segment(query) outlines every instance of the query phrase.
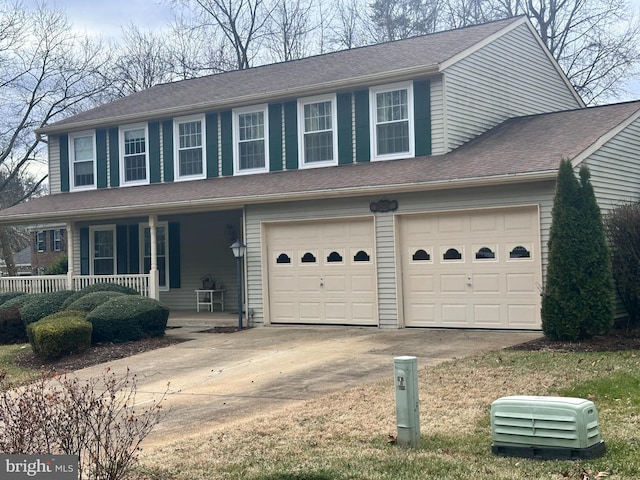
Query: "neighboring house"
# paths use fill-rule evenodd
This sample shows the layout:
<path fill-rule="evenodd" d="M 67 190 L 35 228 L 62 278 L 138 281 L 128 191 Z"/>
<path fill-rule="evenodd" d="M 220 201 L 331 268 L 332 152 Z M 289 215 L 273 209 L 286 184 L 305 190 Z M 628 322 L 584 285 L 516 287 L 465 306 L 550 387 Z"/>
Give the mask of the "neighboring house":
<path fill-rule="evenodd" d="M 61 256 L 66 255 L 67 248 L 65 239 L 66 233 L 66 226 L 64 225 L 41 225 L 32 229 L 31 256 L 31 264 L 34 275 L 43 274 L 46 269 L 59 260 Z"/>
<path fill-rule="evenodd" d="M 17 272 L 19 276 L 27 275 L 32 275 L 33 273 L 31 265 L 32 249 L 31 244 L 13 255 L 13 259 Z M 8 271 L 6 265 L 5 259 L 0 259 L 0 271 L 3 276 L 8 276 Z"/>
<path fill-rule="evenodd" d="M 157 86 L 39 129 L 48 139 L 51 195 L 0 212 L 0 224 L 66 222 L 71 276 L 151 273 L 152 294 L 174 309 L 195 310 L 195 291 L 208 274 L 226 287 L 226 304 L 236 305 L 236 262 L 228 247 L 237 235 L 248 246 L 244 262 L 245 306 L 254 325 L 285 323 L 368 325 L 384 328 L 413 327 L 540 328 L 540 303 L 556 174 L 563 157 L 590 167 L 595 190 L 602 209 L 640 198 L 640 102 L 586 108 L 526 18 L 519 17 L 467 28 Z"/>

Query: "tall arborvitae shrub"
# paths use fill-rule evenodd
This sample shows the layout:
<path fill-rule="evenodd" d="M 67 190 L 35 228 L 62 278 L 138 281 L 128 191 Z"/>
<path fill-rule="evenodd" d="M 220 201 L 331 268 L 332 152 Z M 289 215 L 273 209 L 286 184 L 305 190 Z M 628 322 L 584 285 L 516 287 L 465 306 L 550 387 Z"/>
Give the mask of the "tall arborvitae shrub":
<path fill-rule="evenodd" d="M 546 280 L 542 301 L 542 324 L 544 335 L 555 340 L 575 341 L 608 332 L 613 324 L 613 285 L 609 252 L 606 241 L 602 219 L 589 178 L 590 174 L 586 166 L 580 169 L 580 181 L 576 178 L 570 161 L 566 160 L 561 163 L 558 175 L 548 247 L 549 255 Z"/>

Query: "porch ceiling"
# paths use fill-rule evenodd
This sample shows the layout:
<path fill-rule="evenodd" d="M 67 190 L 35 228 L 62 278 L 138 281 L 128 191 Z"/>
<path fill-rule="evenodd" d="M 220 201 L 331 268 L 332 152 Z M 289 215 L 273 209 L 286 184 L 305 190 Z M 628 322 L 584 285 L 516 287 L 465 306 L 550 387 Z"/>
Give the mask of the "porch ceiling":
<path fill-rule="evenodd" d="M 578 161 L 607 139 L 620 126 L 640 115 L 640 101 L 621 104 L 511 119 L 485 133 L 449 154 L 383 162 L 362 163 L 323 168 L 294 170 L 255 175 L 216 178 L 187 182 L 177 182 L 56 194 L 40 197 L 0 212 L 0 224 L 28 224 L 71 220 L 75 221 L 125 217 L 154 214 L 185 213 L 240 208 L 249 204 L 320 199 L 334 197 L 383 195 L 403 192 L 490 185 L 554 179 L 561 159 Z"/>

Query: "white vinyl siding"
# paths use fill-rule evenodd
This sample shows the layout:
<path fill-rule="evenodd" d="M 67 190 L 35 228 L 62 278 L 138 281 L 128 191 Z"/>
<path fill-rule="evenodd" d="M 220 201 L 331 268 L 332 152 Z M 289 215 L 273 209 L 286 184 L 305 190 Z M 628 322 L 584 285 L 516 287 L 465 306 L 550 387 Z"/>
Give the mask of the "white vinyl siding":
<path fill-rule="evenodd" d="M 49 190 L 51 194 L 61 193 L 60 163 L 60 136 L 50 136 L 48 139 L 48 171 L 49 175 L 48 179 L 49 185 Z"/>
<path fill-rule="evenodd" d="M 604 213 L 620 204 L 640 201 L 640 182 L 636 179 L 640 178 L 640 158 L 638 154 L 640 150 L 640 119 L 638 119 L 607 142 L 584 162 L 589 167 L 591 175 L 591 181 L 600 207 Z M 581 166 L 576 166 L 577 172 Z"/>
<path fill-rule="evenodd" d="M 512 117 L 580 107 L 579 103 L 527 27 L 523 24 L 495 41 L 444 70 L 445 77 L 446 111 L 448 150 L 454 149 L 492 127 Z"/>
<path fill-rule="evenodd" d="M 446 150 L 445 146 L 446 142 L 445 131 L 445 106 L 444 99 L 443 78 L 440 76 L 431 79 L 430 84 L 431 116 L 431 131 L 432 155 L 437 155 L 444 154 Z"/>

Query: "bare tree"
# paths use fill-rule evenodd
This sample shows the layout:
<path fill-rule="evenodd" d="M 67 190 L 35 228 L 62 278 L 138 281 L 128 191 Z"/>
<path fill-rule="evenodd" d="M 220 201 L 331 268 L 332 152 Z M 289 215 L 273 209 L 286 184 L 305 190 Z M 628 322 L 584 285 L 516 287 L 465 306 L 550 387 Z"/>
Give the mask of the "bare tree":
<path fill-rule="evenodd" d="M 20 195 L 7 195 L 31 163 L 40 156 L 44 140 L 34 134 L 34 130 L 66 115 L 78 112 L 91 103 L 94 96 L 106 89 L 107 83 L 100 72 L 106 60 L 100 46 L 74 35 L 65 15 L 59 10 L 48 8 L 43 4 L 30 11 L 17 4 L 1 3 L 0 8 L 0 173 L 0 208 L 7 208 L 24 200 L 40 188 L 47 175 L 41 175 L 33 180 Z"/>
<path fill-rule="evenodd" d="M 379 42 L 391 41 L 406 38 L 417 35 L 436 32 L 440 11 L 439 0 L 375 0 L 371 5 L 371 18 L 375 40 Z"/>
<path fill-rule="evenodd" d="M 268 37 L 265 43 L 273 61 L 287 61 L 304 57 L 310 55 L 310 36 L 318 27 L 313 6 L 310 0 L 279 0 L 271 12 L 271 17 L 268 26 Z"/>
<path fill-rule="evenodd" d="M 266 26 L 273 8 L 268 5 L 266 0 L 173 0 L 174 4 L 190 8 L 201 18 L 201 25 L 213 25 L 220 31 L 234 52 L 236 60 L 235 69 L 245 69 L 250 67 L 260 48 L 260 42 L 266 31 Z"/>
<path fill-rule="evenodd" d="M 369 20 L 367 16 L 367 11 L 368 5 L 361 0 L 339 0 L 337 3 L 333 24 L 331 28 L 333 43 L 337 49 L 349 49 L 365 45 L 370 41 L 368 24 Z"/>

